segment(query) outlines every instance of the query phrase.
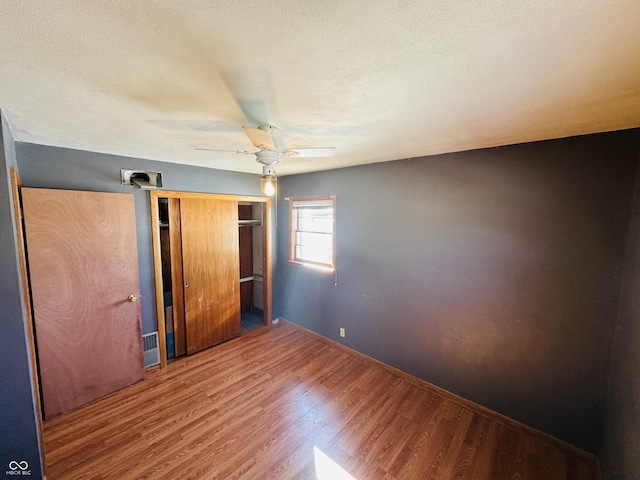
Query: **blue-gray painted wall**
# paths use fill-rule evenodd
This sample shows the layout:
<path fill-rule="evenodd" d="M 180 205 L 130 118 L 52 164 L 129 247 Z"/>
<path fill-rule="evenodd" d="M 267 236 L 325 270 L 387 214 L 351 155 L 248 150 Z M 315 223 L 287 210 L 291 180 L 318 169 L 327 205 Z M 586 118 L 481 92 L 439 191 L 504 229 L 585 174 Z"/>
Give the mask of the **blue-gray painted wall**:
<path fill-rule="evenodd" d="M 380 360 L 594 453 L 599 449 L 610 360 L 640 142 L 640 130 L 635 130 L 495 148 L 284 177 L 280 181 L 276 314 Z M 337 287 L 333 276 L 287 264 L 287 197 L 312 194 L 337 194 Z M 339 327 L 346 327 L 346 338 L 339 338 Z"/>
<path fill-rule="evenodd" d="M 42 474 L 42 463 L 36 409 L 40 407 L 36 402 L 31 376 L 30 356 L 28 346 L 25 318 L 25 313 L 18 253 L 9 169 L 17 166 L 13 137 L 2 113 L 0 129 L 0 264 L 2 269 L 0 279 L 0 477 L 4 478 L 7 471 L 11 471 L 8 464 L 13 461 L 22 463 L 26 461 L 32 478 L 40 478 Z"/>

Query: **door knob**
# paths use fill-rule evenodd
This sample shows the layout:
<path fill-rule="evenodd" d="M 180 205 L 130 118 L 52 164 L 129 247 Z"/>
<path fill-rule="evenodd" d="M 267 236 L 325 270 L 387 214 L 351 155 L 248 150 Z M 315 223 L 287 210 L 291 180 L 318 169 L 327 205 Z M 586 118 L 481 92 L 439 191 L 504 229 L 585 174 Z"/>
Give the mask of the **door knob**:
<path fill-rule="evenodd" d="M 128 296 L 128 300 L 131 302 L 136 302 L 138 300 L 138 296 L 134 294 L 132 294 Z"/>

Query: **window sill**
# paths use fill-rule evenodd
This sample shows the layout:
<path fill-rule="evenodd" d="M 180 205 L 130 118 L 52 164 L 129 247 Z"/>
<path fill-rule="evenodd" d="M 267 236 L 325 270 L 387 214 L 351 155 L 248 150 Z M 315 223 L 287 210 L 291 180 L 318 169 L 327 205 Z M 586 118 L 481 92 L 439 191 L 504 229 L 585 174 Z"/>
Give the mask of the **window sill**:
<path fill-rule="evenodd" d="M 308 268 L 309 269 L 317 271 L 321 273 L 333 274 L 335 271 L 335 267 L 327 265 L 316 264 L 308 262 L 304 262 L 292 260 L 288 260 L 288 264 L 292 266 Z"/>

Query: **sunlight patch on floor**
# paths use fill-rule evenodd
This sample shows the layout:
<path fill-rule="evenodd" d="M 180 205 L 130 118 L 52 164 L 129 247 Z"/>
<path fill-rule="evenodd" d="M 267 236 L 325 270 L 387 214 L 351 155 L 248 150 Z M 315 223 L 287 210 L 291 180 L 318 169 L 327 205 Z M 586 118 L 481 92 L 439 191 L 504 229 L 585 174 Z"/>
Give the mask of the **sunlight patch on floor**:
<path fill-rule="evenodd" d="M 317 480 L 357 480 L 347 472 L 339 465 L 317 447 L 314 446 L 314 456 L 316 475 Z"/>

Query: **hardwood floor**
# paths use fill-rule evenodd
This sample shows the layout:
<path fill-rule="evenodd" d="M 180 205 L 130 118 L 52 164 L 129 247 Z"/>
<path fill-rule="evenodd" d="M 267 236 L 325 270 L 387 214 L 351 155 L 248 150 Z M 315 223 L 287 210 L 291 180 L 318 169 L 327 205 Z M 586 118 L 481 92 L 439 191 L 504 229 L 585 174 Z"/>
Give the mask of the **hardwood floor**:
<path fill-rule="evenodd" d="M 145 381 L 44 423 L 44 436 L 48 480 L 69 479 L 316 479 L 340 479 L 335 472 L 323 474 L 325 468 L 344 469 L 344 479 L 513 479 L 596 480 L 595 457 L 346 348 L 287 322 L 277 325 L 257 328 L 231 341 L 170 364 L 166 370 L 150 373 Z M 320 461 L 329 457 L 329 466 Z"/>

